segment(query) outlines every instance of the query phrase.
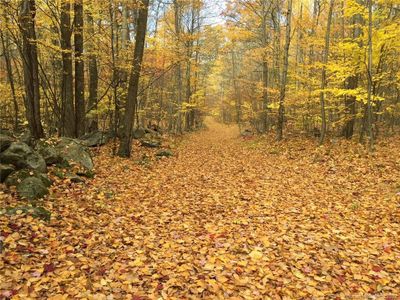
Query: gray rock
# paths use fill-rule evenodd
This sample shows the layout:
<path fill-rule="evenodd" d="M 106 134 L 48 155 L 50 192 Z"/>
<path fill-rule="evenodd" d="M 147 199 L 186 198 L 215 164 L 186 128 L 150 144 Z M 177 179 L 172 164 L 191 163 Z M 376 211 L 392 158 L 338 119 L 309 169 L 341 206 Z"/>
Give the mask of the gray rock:
<path fill-rule="evenodd" d="M 32 146 L 34 142 L 34 138 L 33 138 L 32 134 L 29 129 L 26 129 L 23 131 L 17 136 L 18 140 L 30 146 Z"/>
<path fill-rule="evenodd" d="M 36 152 L 33 152 L 26 157 L 26 167 L 30 168 L 31 169 L 36 170 L 43 173 L 46 173 L 47 171 L 46 163 L 44 159 L 41 155 Z"/>
<path fill-rule="evenodd" d="M 157 152 L 156 155 L 158 157 L 168 157 L 173 156 L 173 152 L 170 150 L 161 150 Z"/>
<path fill-rule="evenodd" d="M 20 197 L 24 199 L 32 200 L 36 200 L 37 199 L 42 198 L 49 193 L 48 189 L 39 178 L 33 177 L 27 177 L 29 178 L 25 178 L 22 182 L 17 185 L 17 192 Z"/>
<path fill-rule="evenodd" d="M 98 131 L 96 132 L 90 133 L 85 135 L 80 138 L 81 142 L 84 146 L 91 147 L 101 146 L 107 143 L 112 137 L 111 133 Z"/>
<path fill-rule="evenodd" d="M 62 158 L 59 154 L 54 145 L 51 141 L 39 141 L 36 146 L 36 149 L 39 154 L 43 157 L 47 165 L 51 165 L 56 164 L 64 162 Z"/>
<path fill-rule="evenodd" d="M 0 152 L 1 152 L 7 149 L 10 145 L 10 144 L 14 142 L 16 140 L 13 137 L 3 134 L 0 133 Z"/>
<path fill-rule="evenodd" d="M 146 130 L 144 128 L 140 127 L 136 129 L 133 132 L 133 138 L 136 139 L 140 139 L 144 137 L 146 133 Z"/>
<path fill-rule="evenodd" d="M 45 207 L 35 206 L 19 206 L 15 207 L 6 207 L 4 213 L 7 215 L 15 215 L 21 212 L 24 214 L 27 214 L 32 216 L 35 218 L 39 218 L 46 221 L 50 221 L 51 216 L 51 212 L 44 208 Z"/>
<path fill-rule="evenodd" d="M 13 142 L 7 149 L 0 154 L 0 162 L 2 163 L 11 164 L 15 166 L 19 169 L 27 168 L 35 170 L 43 173 L 47 170 L 45 161 L 42 156 L 31 148 L 31 147 L 24 143 L 20 142 Z"/>
<path fill-rule="evenodd" d="M 58 139 L 53 139 L 45 141 L 42 141 L 37 144 L 37 150 L 45 159 L 47 164 L 54 164 L 61 167 L 71 167 L 72 165 L 76 165 L 88 171 L 92 171 L 94 167 L 92 159 L 89 151 L 87 147 L 83 145 L 81 140 L 69 138 L 65 138 Z"/>
<path fill-rule="evenodd" d="M 161 142 L 156 140 L 141 140 L 141 146 L 151 148 L 159 148 L 161 146 Z"/>
<path fill-rule="evenodd" d="M 67 177 L 70 181 L 76 183 L 80 183 L 84 182 L 84 180 L 81 176 L 74 174 L 68 174 Z"/>
<path fill-rule="evenodd" d="M 159 136 L 160 134 L 159 132 L 150 128 L 145 128 L 145 133 L 148 134 L 149 134 L 154 137 Z"/>
<path fill-rule="evenodd" d="M 244 137 L 250 137 L 254 135 L 254 132 L 250 129 L 245 129 L 241 132 L 241 136 Z"/>
<path fill-rule="evenodd" d="M 12 137 L 13 135 L 13 134 L 12 130 L 4 128 L 0 128 L 0 134 L 6 135 Z"/>
<path fill-rule="evenodd" d="M 76 140 L 68 138 L 63 138 L 55 145 L 55 149 L 61 157 L 63 161 L 69 165 L 77 165 L 87 170 L 93 170 L 94 166 L 91 156 L 87 150 L 87 148 L 81 144 Z"/>
<path fill-rule="evenodd" d="M 14 171 L 15 171 L 15 167 L 13 165 L 7 164 L 1 164 L 0 162 L 0 182 L 4 182 L 9 175 Z"/>
<path fill-rule="evenodd" d="M 33 170 L 26 169 L 22 169 L 14 172 L 9 175 L 6 179 L 4 183 L 8 186 L 18 186 L 24 179 L 28 178 L 33 177 L 37 178 L 41 180 L 44 186 L 48 187 L 52 185 L 52 181 L 48 178 L 46 174 L 43 174 Z"/>

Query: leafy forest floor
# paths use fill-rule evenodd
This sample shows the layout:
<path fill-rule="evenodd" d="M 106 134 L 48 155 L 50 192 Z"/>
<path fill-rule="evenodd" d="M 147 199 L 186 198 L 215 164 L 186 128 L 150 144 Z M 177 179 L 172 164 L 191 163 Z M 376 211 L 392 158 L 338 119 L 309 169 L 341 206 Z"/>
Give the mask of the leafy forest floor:
<path fill-rule="evenodd" d="M 263 138 L 244 139 L 239 137 L 237 128 L 210 122 L 208 130 L 193 133 L 182 138 L 174 149 L 175 156 L 158 160 L 149 159 L 152 150 L 134 148 L 134 157 L 129 160 L 109 156 L 110 146 L 101 148 L 95 159 L 97 177 L 82 184 L 71 183 L 67 180 L 59 180 L 52 189 L 51 196 L 40 204 L 52 212 L 50 223 L 21 214 L 12 216 L 0 215 L 0 223 L 4 244 L 0 268 L 0 298 L 27 299 L 31 298 L 68 299 L 76 298 L 99 299 L 266 299 L 396 299 L 400 296 L 400 139 L 385 140 L 377 145 L 377 151 L 370 157 L 359 144 L 343 141 L 317 148 L 315 142 L 293 137 L 282 143 Z M 1 206 L 18 206 L 17 199 L 1 193 Z"/>

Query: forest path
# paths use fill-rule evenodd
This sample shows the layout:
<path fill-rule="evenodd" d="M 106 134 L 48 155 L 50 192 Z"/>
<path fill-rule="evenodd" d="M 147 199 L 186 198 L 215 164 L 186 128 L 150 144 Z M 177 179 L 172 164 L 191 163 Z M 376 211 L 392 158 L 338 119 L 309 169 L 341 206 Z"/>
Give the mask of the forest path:
<path fill-rule="evenodd" d="M 264 299 L 268 296 L 274 299 L 297 299 L 303 297 L 323 298 L 327 295 L 341 299 L 362 299 L 367 294 L 379 295 L 400 294 L 400 217 L 398 199 L 393 190 L 395 178 L 400 178 L 400 172 L 396 165 L 396 149 L 387 149 L 377 153 L 372 163 L 358 148 L 341 147 L 339 152 L 301 142 L 281 143 L 266 143 L 264 137 L 246 141 L 239 137 L 237 127 L 221 125 L 211 121 L 208 130 L 188 134 L 175 150 L 176 156 L 142 166 L 129 159 L 113 158 L 103 153 L 96 158 L 97 177 L 85 185 L 58 186 L 53 192 L 54 201 L 47 204 L 53 215 L 50 224 L 21 218 L 14 222 L 21 222 L 20 234 L 24 243 L 30 243 L 33 254 L 26 256 L 17 252 L 12 263 L 7 263 L 5 268 L 14 279 L 12 287 L 22 295 L 24 291 L 40 298 L 60 293 L 75 298 L 104 299 L 111 294 L 116 299 L 223 299 Z M 34 229 L 37 239 L 33 242 L 29 237 Z M 139 154 L 137 146 L 133 155 Z"/>

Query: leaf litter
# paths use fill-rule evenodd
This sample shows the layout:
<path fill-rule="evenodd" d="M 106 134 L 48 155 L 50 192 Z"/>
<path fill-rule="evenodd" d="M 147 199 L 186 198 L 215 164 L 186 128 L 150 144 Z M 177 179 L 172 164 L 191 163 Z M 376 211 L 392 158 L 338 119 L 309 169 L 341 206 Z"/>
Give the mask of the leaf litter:
<path fill-rule="evenodd" d="M 241 140 L 236 129 L 211 122 L 209 129 L 186 136 L 174 151 L 176 155 L 142 164 L 137 161 L 111 157 L 109 148 L 104 146 L 96 157 L 96 177 L 81 184 L 74 184 L 67 180 L 59 180 L 51 191 L 51 195 L 39 205 L 51 211 L 51 221 L 35 218 L 21 211 L 13 215 L 0 214 L 2 248 L 0 267 L 0 298 L 25 299 L 33 298 L 64 299 L 80 298 L 87 299 L 304 299 L 391 299 L 400 296 L 400 160 L 398 156 L 399 140 L 381 141 L 372 157 L 360 146 L 344 140 L 316 148 L 314 142 L 294 137 L 279 144 L 268 137 Z M 20 205 L 14 197 L 1 193 L 1 207 Z M 154 157 L 154 150 L 144 150 L 135 144 L 134 157 Z"/>

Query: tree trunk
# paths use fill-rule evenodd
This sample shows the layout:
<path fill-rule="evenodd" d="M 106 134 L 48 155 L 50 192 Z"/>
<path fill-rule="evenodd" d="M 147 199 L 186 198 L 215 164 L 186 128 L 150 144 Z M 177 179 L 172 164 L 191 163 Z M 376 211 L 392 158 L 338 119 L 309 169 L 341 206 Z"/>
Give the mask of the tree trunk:
<path fill-rule="evenodd" d="M 98 74 L 97 57 L 95 53 L 95 44 L 92 40 L 90 43 L 90 48 L 88 56 L 89 64 L 89 86 L 88 107 L 91 109 L 95 109 L 96 113 L 88 119 L 88 131 L 91 132 L 98 130 L 98 114 L 97 110 L 98 96 Z M 89 27 L 89 31 L 88 29 L 89 34 L 93 41 L 94 36 L 94 24 L 93 17 L 89 11 L 87 16 L 87 20 Z"/>
<path fill-rule="evenodd" d="M 85 86 L 84 75 L 84 67 L 83 52 L 84 48 L 83 43 L 83 5 L 82 0 L 75 0 L 74 7 L 74 32 L 75 54 L 75 100 L 76 134 L 77 138 L 85 134 L 85 107 L 84 90 Z"/>
<path fill-rule="evenodd" d="M 236 72 L 236 66 L 235 57 L 233 49 L 231 50 L 232 70 L 232 76 L 234 87 L 235 94 L 236 118 L 236 123 L 238 124 L 239 130 L 240 132 L 241 130 L 242 120 L 241 114 L 242 116 L 241 109 L 241 93 L 239 89 L 239 87 L 237 83 Z"/>
<path fill-rule="evenodd" d="M 276 138 L 279 142 L 283 137 L 284 115 L 285 111 L 284 104 L 286 88 L 288 68 L 288 62 L 290 42 L 291 24 L 292 2 L 292 0 L 288 0 L 288 8 L 286 17 L 287 21 L 286 32 L 285 42 L 284 55 L 282 78 L 280 86 L 279 107 L 278 114 L 277 133 Z"/>
<path fill-rule="evenodd" d="M 179 60 L 176 67 L 176 76 L 177 94 L 178 92 L 177 99 L 177 107 L 178 111 L 177 115 L 178 115 L 177 119 L 176 130 L 178 133 L 182 133 L 182 112 L 181 114 L 182 106 L 182 69 L 180 59 L 182 58 L 178 57 Z M 179 0 L 174 0 L 173 4 L 174 4 L 175 29 L 175 32 L 177 40 L 177 44 L 179 47 L 180 41 L 180 30 L 181 22 L 180 7 L 178 1 Z"/>
<path fill-rule="evenodd" d="M 133 128 L 134 114 L 136 109 L 138 93 L 140 74 L 144 51 L 146 33 L 148 13 L 149 0 L 143 0 L 142 5 L 139 10 L 139 15 L 137 23 L 135 46 L 133 58 L 133 67 L 130 76 L 127 101 L 126 105 L 124 123 L 124 134 L 121 140 L 118 155 L 122 157 L 130 157 L 131 151 L 132 129 Z"/>
<path fill-rule="evenodd" d="M 266 1 L 262 1 L 262 20 L 261 24 L 262 28 L 262 45 L 264 53 L 263 56 L 262 68 L 263 90 L 262 112 L 261 117 L 262 117 L 261 122 L 261 130 L 264 134 L 267 131 L 268 127 L 268 70 L 268 66 L 266 50 L 267 45 L 268 41 L 267 34 L 267 19 L 266 21 L 267 14 Z"/>
<path fill-rule="evenodd" d="M 347 139 L 351 139 L 354 133 L 355 120 L 356 110 L 356 97 L 347 95 L 345 97 L 345 106 L 346 122 L 342 131 L 342 135 Z M 346 78 L 345 83 L 345 88 L 349 90 L 353 90 L 357 88 L 358 84 L 358 77 L 359 77 L 357 73 L 355 73 Z M 362 17 L 359 15 L 354 15 L 352 18 L 352 24 L 353 26 L 361 23 L 360 18 Z M 353 39 L 357 39 L 361 35 L 361 31 L 357 26 L 353 31 Z"/>
<path fill-rule="evenodd" d="M 38 76 L 38 60 L 36 39 L 35 22 L 36 7 L 34 0 L 23 0 L 20 4 L 20 13 L 19 20 L 22 38 L 23 39 L 22 52 L 24 76 L 25 96 L 25 100 L 26 114 L 32 135 L 36 139 L 43 137 L 44 133 L 41 122 L 40 107 L 39 74 Z"/>
<path fill-rule="evenodd" d="M 72 54 L 71 37 L 72 33 L 71 26 L 71 17 L 70 15 L 71 5 L 69 0 L 61 0 L 61 18 L 60 22 L 61 30 L 60 29 L 61 35 L 62 63 L 62 74 L 61 93 L 63 121 L 63 130 L 62 135 L 70 137 L 75 137 L 76 133 L 75 126 L 75 112 L 73 94 L 73 77 Z"/>
<path fill-rule="evenodd" d="M 325 100 L 325 92 L 324 90 L 326 86 L 326 65 L 328 62 L 329 49 L 330 37 L 331 25 L 333 8 L 334 4 L 334 0 L 331 0 L 330 3 L 328 15 L 327 26 L 325 38 L 325 46 L 323 56 L 323 62 L 321 78 L 321 90 L 320 94 L 321 116 L 321 131 L 319 143 L 323 144 L 325 137 L 327 128 L 326 123 Z"/>
<path fill-rule="evenodd" d="M 368 144 L 368 149 L 370 152 L 373 151 L 374 143 L 374 139 L 372 129 L 372 102 L 371 98 L 372 90 L 372 38 L 372 0 L 368 0 L 368 55 L 367 53 L 368 61 L 367 65 L 368 69 L 368 83 L 367 90 L 368 88 L 367 101 L 367 120 Z"/>
<path fill-rule="evenodd" d="M 8 82 L 9 83 L 13 101 L 14 111 L 14 130 L 18 130 L 19 116 L 19 108 L 15 90 L 15 86 L 13 73 L 11 59 L 9 49 L 9 41 L 8 36 L 4 37 L 3 31 L 0 30 L 0 36 L 2 43 L 3 50 L 6 66 Z"/>

